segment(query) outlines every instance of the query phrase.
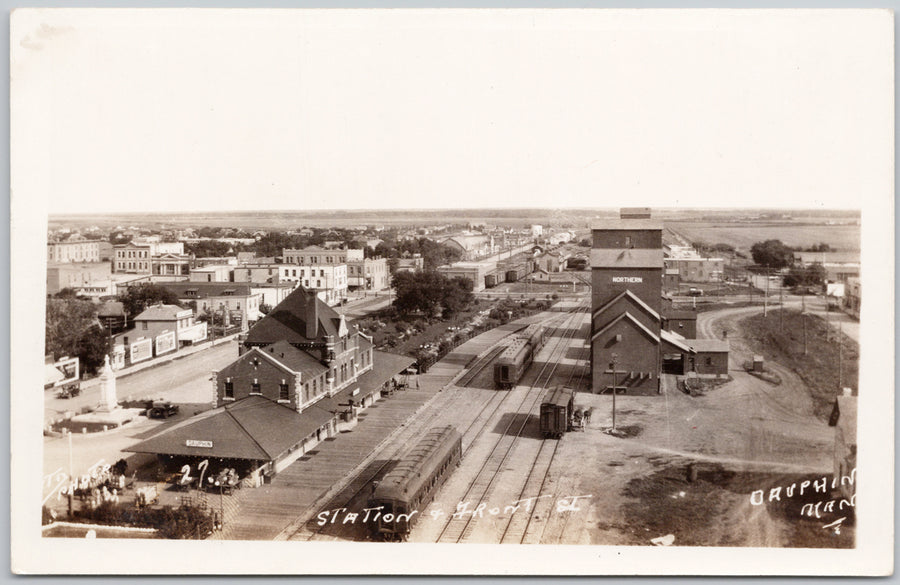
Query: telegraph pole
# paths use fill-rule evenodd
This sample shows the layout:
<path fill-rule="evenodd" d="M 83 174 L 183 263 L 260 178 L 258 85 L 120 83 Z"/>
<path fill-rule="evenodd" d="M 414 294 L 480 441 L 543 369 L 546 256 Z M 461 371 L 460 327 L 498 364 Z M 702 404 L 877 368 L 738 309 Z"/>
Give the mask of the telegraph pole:
<path fill-rule="evenodd" d="M 617 371 L 618 357 L 617 353 L 612 353 L 612 360 L 611 364 L 613 372 L 612 404 L 612 430 L 616 430 L 616 403 Z"/>
<path fill-rule="evenodd" d="M 764 317 L 767 316 L 767 303 L 769 288 L 769 268 L 767 265 L 766 270 L 765 282 L 764 305 Z"/>
<path fill-rule="evenodd" d="M 838 391 L 841 392 L 842 390 L 842 321 L 839 320 L 839 331 L 838 335 L 839 347 L 839 380 Z"/>

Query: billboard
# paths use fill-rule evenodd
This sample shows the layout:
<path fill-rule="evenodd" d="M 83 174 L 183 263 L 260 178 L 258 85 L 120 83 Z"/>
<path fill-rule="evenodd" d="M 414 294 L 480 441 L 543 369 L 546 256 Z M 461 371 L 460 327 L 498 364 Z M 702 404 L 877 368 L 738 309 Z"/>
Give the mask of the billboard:
<path fill-rule="evenodd" d="M 130 360 L 132 364 L 152 358 L 153 354 L 153 347 L 151 339 L 142 339 L 130 345 L 130 352 L 131 356 Z"/>
<path fill-rule="evenodd" d="M 156 346 L 156 356 L 175 350 L 176 348 L 176 336 L 174 331 L 169 332 L 165 332 L 157 336 L 155 340 Z"/>

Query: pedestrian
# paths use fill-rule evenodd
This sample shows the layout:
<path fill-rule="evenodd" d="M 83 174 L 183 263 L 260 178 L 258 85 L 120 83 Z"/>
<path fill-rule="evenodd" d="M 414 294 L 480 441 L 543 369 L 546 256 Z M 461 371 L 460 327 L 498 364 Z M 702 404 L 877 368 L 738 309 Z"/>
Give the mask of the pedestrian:
<path fill-rule="evenodd" d="M 593 409 L 593 407 L 591 407 L 585 410 L 583 415 L 584 425 L 587 426 L 590 422 Z"/>

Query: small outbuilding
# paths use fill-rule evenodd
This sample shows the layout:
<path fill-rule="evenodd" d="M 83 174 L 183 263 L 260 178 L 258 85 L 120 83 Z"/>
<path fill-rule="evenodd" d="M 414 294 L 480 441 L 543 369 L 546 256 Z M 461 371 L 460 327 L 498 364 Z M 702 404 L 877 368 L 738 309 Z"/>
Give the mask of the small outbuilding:
<path fill-rule="evenodd" d="M 728 371 L 728 358 L 730 349 L 729 342 L 716 339 L 687 339 L 686 342 L 691 348 L 694 354 L 694 370 L 699 374 L 727 375 Z"/>

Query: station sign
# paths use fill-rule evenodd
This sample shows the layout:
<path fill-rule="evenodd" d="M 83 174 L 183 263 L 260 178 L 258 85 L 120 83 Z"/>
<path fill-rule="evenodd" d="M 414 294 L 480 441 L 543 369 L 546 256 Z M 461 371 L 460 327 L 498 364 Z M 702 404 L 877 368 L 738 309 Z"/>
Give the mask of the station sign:
<path fill-rule="evenodd" d="M 186 439 L 186 447 L 209 448 L 213 448 L 213 442 L 204 440 L 196 440 Z"/>

